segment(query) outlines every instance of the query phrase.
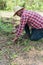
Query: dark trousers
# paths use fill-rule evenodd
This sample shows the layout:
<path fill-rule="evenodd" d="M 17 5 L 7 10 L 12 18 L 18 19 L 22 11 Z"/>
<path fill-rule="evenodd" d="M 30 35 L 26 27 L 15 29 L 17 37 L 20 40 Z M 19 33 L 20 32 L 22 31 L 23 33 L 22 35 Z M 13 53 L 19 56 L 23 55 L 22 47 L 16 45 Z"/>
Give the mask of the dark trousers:
<path fill-rule="evenodd" d="M 35 41 L 39 40 L 39 39 L 43 38 L 43 29 L 34 29 L 36 28 L 31 29 L 31 34 L 30 31 L 28 24 L 26 24 L 24 28 L 27 35 L 29 36 L 30 40 Z"/>

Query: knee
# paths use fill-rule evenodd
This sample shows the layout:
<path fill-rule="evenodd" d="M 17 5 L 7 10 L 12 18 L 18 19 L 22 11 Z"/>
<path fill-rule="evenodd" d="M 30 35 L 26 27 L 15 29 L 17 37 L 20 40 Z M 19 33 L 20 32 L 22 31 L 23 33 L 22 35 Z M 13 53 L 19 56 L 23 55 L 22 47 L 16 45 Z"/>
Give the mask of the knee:
<path fill-rule="evenodd" d="M 30 37 L 30 40 L 33 41 L 38 41 L 39 39 L 32 37 Z"/>

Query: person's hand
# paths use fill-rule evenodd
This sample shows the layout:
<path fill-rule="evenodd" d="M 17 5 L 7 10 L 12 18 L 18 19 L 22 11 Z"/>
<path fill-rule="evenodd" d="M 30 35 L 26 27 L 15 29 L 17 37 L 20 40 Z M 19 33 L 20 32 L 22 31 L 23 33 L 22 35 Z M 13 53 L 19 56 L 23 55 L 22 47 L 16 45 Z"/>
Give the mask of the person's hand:
<path fill-rule="evenodd" d="M 16 42 L 17 42 L 18 38 L 16 37 L 11 41 Z"/>

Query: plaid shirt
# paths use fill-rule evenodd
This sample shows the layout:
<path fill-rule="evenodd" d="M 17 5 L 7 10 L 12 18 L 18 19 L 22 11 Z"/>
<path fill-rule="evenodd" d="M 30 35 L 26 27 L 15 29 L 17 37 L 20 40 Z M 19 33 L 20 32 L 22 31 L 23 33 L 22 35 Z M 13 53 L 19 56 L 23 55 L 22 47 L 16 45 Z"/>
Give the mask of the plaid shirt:
<path fill-rule="evenodd" d="M 19 27 L 17 29 L 16 33 L 16 37 L 19 37 L 21 35 L 26 23 L 27 23 L 29 27 L 30 25 L 32 28 L 41 29 L 43 28 L 43 17 L 37 13 L 33 11 L 30 11 L 24 10 L 22 15 L 21 18 Z"/>

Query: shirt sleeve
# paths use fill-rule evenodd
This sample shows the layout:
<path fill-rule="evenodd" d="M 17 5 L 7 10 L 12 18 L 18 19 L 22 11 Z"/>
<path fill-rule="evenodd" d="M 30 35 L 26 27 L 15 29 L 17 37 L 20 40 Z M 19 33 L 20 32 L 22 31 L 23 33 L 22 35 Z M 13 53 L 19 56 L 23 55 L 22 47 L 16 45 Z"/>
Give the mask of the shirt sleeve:
<path fill-rule="evenodd" d="M 16 31 L 16 36 L 17 38 L 21 35 L 26 23 L 27 23 L 28 17 L 29 16 L 24 16 L 26 15 L 22 16 L 20 22 L 19 26 Z"/>

